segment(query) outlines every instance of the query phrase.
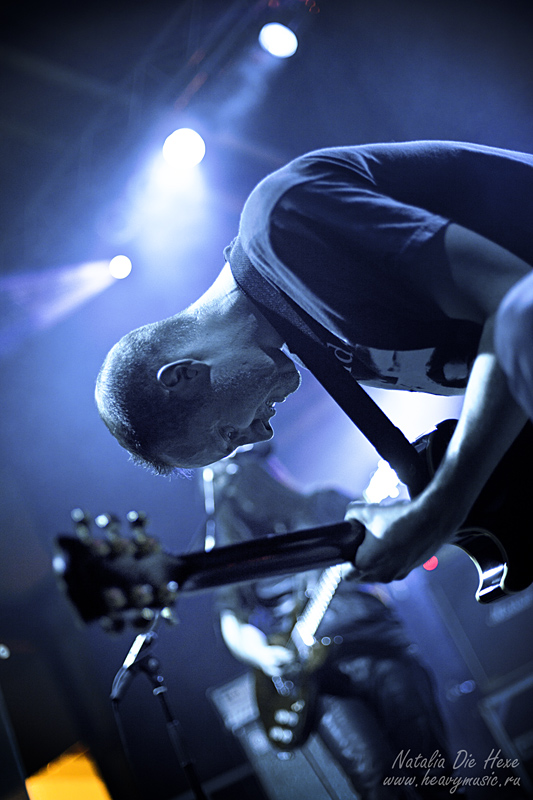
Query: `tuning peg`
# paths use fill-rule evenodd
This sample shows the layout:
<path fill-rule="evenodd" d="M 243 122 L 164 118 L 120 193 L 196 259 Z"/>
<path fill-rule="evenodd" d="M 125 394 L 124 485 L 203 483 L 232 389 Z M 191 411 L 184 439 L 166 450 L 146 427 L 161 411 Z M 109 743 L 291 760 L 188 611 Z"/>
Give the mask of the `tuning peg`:
<path fill-rule="evenodd" d="M 147 521 L 147 517 L 145 513 L 132 510 L 133 511 L 128 512 L 126 516 L 131 528 L 133 538 L 140 550 L 144 551 L 149 538 L 146 532 Z"/>
<path fill-rule="evenodd" d="M 143 512 L 138 512 L 134 510 L 127 513 L 126 517 L 133 531 L 144 531 L 146 527 L 147 523 L 147 515 Z"/>
<path fill-rule="evenodd" d="M 163 607 L 165 608 L 161 609 L 160 615 L 169 625 L 175 626 L 179 624 L 179 620 L 177 616 L 172 609 L 168 607 Z"/>
<path fill-rule="evenodd" d="M 153 622 L 155 618 L 155 612 L 150 608 L 144 608 L 133 618 L 132 623 L 133 626 L 142 630 L 148 628 Z"/>
<path fill-rule="evenodd" d="M 131 527 L 133 540 L 135 541 L 138 555 L 143 556 L 148 555 L 160 551 L 161 547 L 157 540 L 146 533 L 147 517 L 144 512 L 130 511 L 127 515 L 127 519 Z"/>
<path fill-rule="evenodd" d="M 174 581 L 170 581 L 158 587 L 157 594 L 158 601 L 165 606 L 172 605 L 176 601 L 179 589 L 178 583 Z"/>
<path fill-rule="evenodd" d="M 92 536 L 90 530 L 91 520 L 88 514 L 80 508 L 76 508 L 71 511 L 70 517 L 74 525 L 76 534 L 81 541 L 88 544 L 92 541 Z"/>
<path fill-rule="evenodd" d="M 111 546 L 109 542 L 101 539 L 93 539 L 89 544 L 93 555 L 99 558 L 106 558 L 110 555 L 111 551 Z"/>
<path fill-rule="evenodd" d="M 95 523 L 101 530 L 105 531 L 106 537 L 110 545 L 111 551 L 114 555 L 121 555 L 125 553 L 133 552 L 134 547 L 131 541 L 122 536 L 120 532 L 120 520 L 115 514 L 108 513 L 98 515 L 95 519 Z"/>
<path fill-rule="evenodd" d="M 127 605 L 127 597 L 123 590 L 117 587 L 110 587 L 112 588 L 105 589 L 103 593 L 103 597 L 108 608 L 112 611 L 117 611 L 123 608 Z"/>
<path fill-rule="evenodd" d="M 138 584 L 131 589 L 130 596 L 131 603 L 134 607 L 139 608 L 153 604 L 155 596 L 154 588 L 149 584 Z"/>
<path fill-rule="evenodd" d="M 120 525 L 120 521 L 118 517 L 111 513 L 105 513 L 103 514 L 99 514 L 95 519 L 95 523 L 100 529 L 104 530 L 110 539 L 119 534 Z"/>

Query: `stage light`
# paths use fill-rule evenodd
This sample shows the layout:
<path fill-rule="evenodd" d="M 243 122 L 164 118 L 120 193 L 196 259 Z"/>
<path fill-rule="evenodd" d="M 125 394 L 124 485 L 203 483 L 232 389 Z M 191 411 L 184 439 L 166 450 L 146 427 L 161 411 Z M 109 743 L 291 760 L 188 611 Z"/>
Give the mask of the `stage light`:
<path fill-rule="evenodd" d="M 23 273 L 0 277 L 0 293 L 2 297 L 4 315 L 0 325 L 0 354 L 11 352 L 16 348 L 30 335 L 39 331 L 48 329 L 73 312 L 84 303 L 112 285 L 113 279 L 109 271 L 107 259 L 102 261 L 52 268 L 32 273 Z"/>
<path fill-rule="evenodd" d="M 368 487 L 364 490 L 363 495 L 366 502 L 371 503 L 379 503 L 388 498 L 396 499 L 399 495 L 399 486 L 400 482 L 396 473 L 385 460 L 379 460 L 377 469 L 371 477 Z"/>
<path fill-rule="evenodd" d="M 172 167 L 182 169 L 189 169 L 199 164 L 202 160 L 206 151 L 205 143 L 202 137 L 195 131 L 189 128 L 180 128 L 175 131 L 166 138 L 163 147 L 163 156 L 166 162 Z"/>
<path fill-rule="evenodd" d="M 110 796 L 105 785 L 99 775 L 95 764 L 90 753 L 83 750 L 82 745 L 75 745 L 53 762 L 48 764 L 33 776 L 28 777 L 26 784 L 27 794 L 30 800 L 69 800 L 74 796 L 79 800 L 110 800 Z"/>
<path fill-rule="evenodd" d="M 298 45 L 298 40 L 295 34 L 287 27 L 279 23 L 269 23 L 262 27 L 259 36 L 259 42 L 261 46 L 265 51 L 278 58 L 286 58 L 290 57 L 296 52 Z"/>
<path fill-rule="evenodd" d="M 131 259 L 124 255 L 118 255 L 111 259 L 108 269 L 111 275 L 116 279 L 124 279 L 131 273 L 132 267 Z"/>

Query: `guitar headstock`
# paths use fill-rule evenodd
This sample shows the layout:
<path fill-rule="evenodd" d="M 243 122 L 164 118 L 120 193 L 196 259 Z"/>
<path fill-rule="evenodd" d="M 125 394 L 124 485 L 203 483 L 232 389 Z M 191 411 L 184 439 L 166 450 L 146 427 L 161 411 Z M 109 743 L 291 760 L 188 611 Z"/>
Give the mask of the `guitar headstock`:
<path fill-rule="evenodd" d="M 120 632 L 129 624 L 141 631 L 147 629 L 152 624 L 157 611 L 169 622 L 177 621 L 171 609 L 177 598 L 179 586 L 171 577 L 173 557 L 163 552 L 160 543 L 146 532 L 147 520 L 143 513 L 132 511 L 126 514 L 131 536 L 122 536 L 120 519 L 112 514 L 100 514 L 93 520 L 79 508 L 70 512 L 76 535 L 61 535 L 56 538 L 56 554 L 54 558 L 54 569 L 60 583 L 85 624 L 98 620 L 109 632 Z M 93 536 L 93 528 L 98 531 L 98 536 Z"/>

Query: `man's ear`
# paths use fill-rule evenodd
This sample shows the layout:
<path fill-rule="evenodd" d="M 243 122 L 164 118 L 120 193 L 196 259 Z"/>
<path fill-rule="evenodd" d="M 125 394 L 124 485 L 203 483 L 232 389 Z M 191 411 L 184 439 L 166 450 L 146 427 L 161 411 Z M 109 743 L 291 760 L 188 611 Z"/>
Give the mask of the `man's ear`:
<path fill-rule="evenodd" d="M 190 359 L 184 359 L 168 363 L 160 368 L 157 373 L 157 380 L 163 388 L 170 392 L 174 392 L 185 398 L 194 396 L 200 389 L 203 384 L 209 377 L 209 367 L 206 363 Z"/>

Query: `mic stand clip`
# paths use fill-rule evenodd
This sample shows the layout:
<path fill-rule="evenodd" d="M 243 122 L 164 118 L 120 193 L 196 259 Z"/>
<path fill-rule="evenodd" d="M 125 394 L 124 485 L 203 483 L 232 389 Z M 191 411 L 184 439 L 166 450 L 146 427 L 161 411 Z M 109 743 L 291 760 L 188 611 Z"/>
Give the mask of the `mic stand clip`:
<path fill-rule="evenodd" d="M 157 640 L 157 634 L 154 629 L 157 623 L 157 618 L 148 632 L 137 636 L 113 682 L 110 698 L 116 710 L 128 687 L 133 679 L 139 672 L 143 672 L 149 680 L 152 686 L 152 694 L 159 699 L 165 719 L 167 733 L 179 764 L 183 770 L 196 800 L 209 800 L 204 792 L 195 770 L 193 762 L 187 751 L 183 734 L 179 721 L 173 716 L 166 696 L 167 688 L 158 659 L 154 657 L 152 651 Z"/>

